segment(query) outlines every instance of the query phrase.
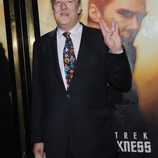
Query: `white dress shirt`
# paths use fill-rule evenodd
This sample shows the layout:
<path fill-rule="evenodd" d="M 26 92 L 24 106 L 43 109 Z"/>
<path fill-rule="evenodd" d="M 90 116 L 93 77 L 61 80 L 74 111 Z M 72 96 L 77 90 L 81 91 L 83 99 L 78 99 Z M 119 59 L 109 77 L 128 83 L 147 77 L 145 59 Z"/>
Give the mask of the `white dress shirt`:
<path fill-rule="evenodd" d="M 65 71 L 63 57 L 63 51 L 65 44 L 66 39 L 63 35 L 64 31 L 58 28 L 57 31 L 57 45 L 58 57 L 60 69 L 64 84 L 66 89 L 67 89 L 67 85 L 66 80 Z M 71 33 L 70 36 L 72 40 L 74 48 L 74 51 L 76 59 L 77 59 L 80 45 L 82 32 L 83 28 L 83 27 L 79 22 L 71 29 L 73 30 L 68 31 Z"/>

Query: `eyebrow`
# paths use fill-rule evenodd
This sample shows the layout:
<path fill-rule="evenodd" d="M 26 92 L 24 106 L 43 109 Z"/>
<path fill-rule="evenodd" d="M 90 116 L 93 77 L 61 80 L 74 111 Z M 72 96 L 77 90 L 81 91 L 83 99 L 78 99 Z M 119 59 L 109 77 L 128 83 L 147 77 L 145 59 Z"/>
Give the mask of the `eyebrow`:
<path fill-rule="evenodd" d="M 145 17 L 147 14 L 146 10 L 145 12 L 138 12 L 132 11 L 128 9 L 122 8 L 121 8 L 117 10 L 117 14 L 118 13 L 124 16 L 131 17 L 137 14 L 140 15 L 142 16 L 140 17 Z"/>
<path fill-rule="evenodd" d="M 122 8 L 120 9 L 118 9 L 117 12 L 118 13 L 122 15 L 128 16 L 125 14 L 132 14 L 133 17 L 136 13 L 136 12 L 126 9 Z"/>

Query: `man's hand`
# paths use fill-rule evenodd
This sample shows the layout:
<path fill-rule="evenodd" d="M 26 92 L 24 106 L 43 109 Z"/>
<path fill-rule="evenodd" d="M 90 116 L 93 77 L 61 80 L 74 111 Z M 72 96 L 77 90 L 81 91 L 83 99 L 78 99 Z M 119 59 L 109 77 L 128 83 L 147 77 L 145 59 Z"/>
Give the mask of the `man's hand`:
<path fill-rule="evenodd" d="M 121 37 L 120 39 L 119 30 L 118 23 L 116 22 L 114 18 L 112 20 L 112 24 L 111 28 L 108 27 L 104 20 L 100 20 L 99 24 L 103 35 L 105 44 L 108 46 L 111 52 L 111 53 L 115 54 L 119 54 L 121 52 L 122 48 Z"/>
<path fill-rule="evenodd" d="M 33 147 L 33 153 L 35 157 L 36 158 L 38 154 L 40 157 L 40 158 L 44 158 L 44 143 L 35 143 Z"/>

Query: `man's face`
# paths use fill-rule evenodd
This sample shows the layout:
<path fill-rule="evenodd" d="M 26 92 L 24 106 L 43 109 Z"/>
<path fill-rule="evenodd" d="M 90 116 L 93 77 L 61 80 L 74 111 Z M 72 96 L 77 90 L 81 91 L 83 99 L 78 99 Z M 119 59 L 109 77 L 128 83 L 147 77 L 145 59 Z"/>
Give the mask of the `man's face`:
<path fill-rule="evenodd" d="M 129 40 L 129 42 L 133 43 L 136 36 L 139 30 L 142 20 L 146 14 L 146 10 L 145 1 L 143 0 L 114 0 L 106 6 L 106 4 L 102 14 L 102 18 L 110 25 L 111 21 L 111 18 L 114 17 L 118 22 L 120 30 L 120 33 L 121 37 Z"/>
<path fill-rule="evenodd" d="M 130 40 L 128 41 L 133 43 L 135 37 L 139 30 L 142 20 L 146 14 L 146 11 L 145 0 L 115 0 L 107 1 L 107 5 L 105 0 L 105 2 L 102 2 L 105 7 L 101 10 L 98 8 L 97 3 L 99 3 L 99 1 L 95 0 L 97 1 L 93 3 L 95 4 L 90 4 L 89 11 L 89 18 L 90 18 L 92 22 L 91 24 L 94 23 L 96 24 L 100 19 L 104 19 L 107 24 L 110 25 L 111 25 L 111 19 L 114 18 L 118 21 L 120 32 L 121 37 L 124 38 L 128 39 Z M 94 5 L 93 6 L 93 7 L 90 6 Z M 96 10 L 96 11 L 93 10 L 97 9 Z"/>
<path fill-rule="evenodd" d="M 81 10 L 81 6 L 79 4 L 78 6 L 77 0 L 55 0 L 54 4 L 52 4 L 53 6 L 54 16 L 56 20 L 58 27 L 65 31 L 68 31 L 77 23 L 78 19 L 78 14 L 79 14 Z"/>

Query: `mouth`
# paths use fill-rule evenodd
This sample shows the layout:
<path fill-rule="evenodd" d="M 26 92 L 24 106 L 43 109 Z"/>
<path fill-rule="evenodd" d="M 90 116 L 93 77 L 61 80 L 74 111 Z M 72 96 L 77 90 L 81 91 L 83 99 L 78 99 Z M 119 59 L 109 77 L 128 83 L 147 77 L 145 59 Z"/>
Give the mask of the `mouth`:
<path fill-rule="evenodd" d="M 60 13 L 61 16 L 69 16 L 69 13 Z"/>

